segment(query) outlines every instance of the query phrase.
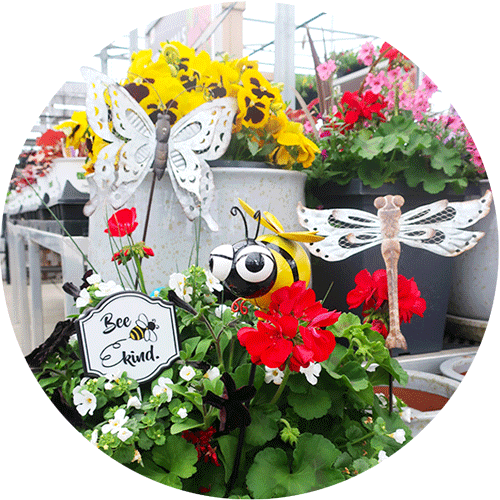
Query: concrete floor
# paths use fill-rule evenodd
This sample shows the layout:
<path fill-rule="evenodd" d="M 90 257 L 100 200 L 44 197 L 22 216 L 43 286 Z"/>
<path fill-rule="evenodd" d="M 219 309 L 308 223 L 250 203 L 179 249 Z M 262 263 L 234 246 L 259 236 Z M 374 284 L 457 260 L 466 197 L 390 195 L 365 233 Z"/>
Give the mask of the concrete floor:
<path fill-rule="evenodd" d="M 64 319 L 64 299 L 65 293 L 62 289 L 62 282 L 55 282 L 45 281 L 42 283 L 43 323 L 40 325 L 36 325 L 37 333 L 42 329 L 44 341 L 51 334 L 56 323 Z M 3 281 L 3 287 L 7 308 L 12 326 L 18 342 L 24 355 L 29 354 L 35 346 L 31 346 L 30 339 L 22 338 L 20 324 L 13 321 L 14 315 L 14 306 L 12 294 L 12 286 Z M 28 296 L 25 300 L 29 300 L 29 285 L 28 288 Z"/>

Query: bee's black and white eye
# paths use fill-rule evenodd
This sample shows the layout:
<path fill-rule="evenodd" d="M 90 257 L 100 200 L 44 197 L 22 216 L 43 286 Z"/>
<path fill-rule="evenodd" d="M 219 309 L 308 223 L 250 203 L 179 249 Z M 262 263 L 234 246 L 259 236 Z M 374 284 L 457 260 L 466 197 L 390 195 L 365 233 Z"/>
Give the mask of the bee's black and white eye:
<path fill-rule="evenodd" d="M 233 263 L 234 251 L 232 245 L 228 244 L 224 244 L 217 247 L 211 252 L 209 259 L 209 270 L 218 280 L 223 281 L 228 277 L 231 271 Z"/>
<path fill-rule="evenodd" d="M 249 245 L 241 250 L 236 256 L 235 267 L 237 273 L 242 279 L 249 283 L 263 283 L 276 272 L 276 262 L 270 251 L 266 248 L 260 245 Z"/>

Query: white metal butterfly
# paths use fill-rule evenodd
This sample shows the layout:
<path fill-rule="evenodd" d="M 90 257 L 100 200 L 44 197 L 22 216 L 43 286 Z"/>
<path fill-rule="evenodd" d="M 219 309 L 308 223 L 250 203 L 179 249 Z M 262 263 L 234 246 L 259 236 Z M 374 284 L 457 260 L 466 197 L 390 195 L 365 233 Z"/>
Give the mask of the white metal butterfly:
<path fill-rule="evenodd" d="M 108 144 L 98 153 L 93 172 L 87 176 L 90 189 L 90 199 L 84 208 L 85 215 L 90 216 L 102 202 L 108 201 L 115 210 L 123 206 L 152 169 L 153 160 L 165 152 L 165 144 L 161 145 L 159 139 L 168 140 L 167 170 L 175 193 L 188 219 L 193 220 L 201 214 L 212 231 L 218 230 L 218 225 L 210 214 L 210 206 L 213 198 L 214 184 L 211 169 L 205 160 L 215 160 L 225 152 L 230 142 L 233 120 L 238 108 L 235 98 L 221 98 L 203 104 L 182 118 L 172 126 L 169 133 L 156 127 L 145 112 L 126 90 L 107 76 L 91 68 L 84 67 L 80 70 L 87 84 L 86 106 L 88 122 L 93 131 Z"/>
<path fill-rule="evenodd" d="M 484 236 L 484 232 L 463 230 L 488 214 L 492 200 L 492 193 L 488 190 L 482 198 L 463 202 L 450 202 L 442 200 L 411 210 L 400 216 L 397 240 L 408 245 L 424 249 L 443 256 L 452 257 L 472 248 Z M 326 238 L 322 241 L 311 243 L 309 249 L 311 253 L 327 261 L 338 261 L 382 243 L 381 225 L 378 216 L 364 211 L 353 209 L 329 209 L 319 210 L 306 208 L 299 203 L 297 209 L 300 225 Z"/>

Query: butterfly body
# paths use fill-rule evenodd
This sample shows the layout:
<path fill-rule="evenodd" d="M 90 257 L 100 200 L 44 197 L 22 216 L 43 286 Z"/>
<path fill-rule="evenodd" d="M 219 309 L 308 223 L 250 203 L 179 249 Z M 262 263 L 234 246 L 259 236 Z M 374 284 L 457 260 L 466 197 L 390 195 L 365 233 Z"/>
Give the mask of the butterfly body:
<path fill-rule="evenodd" d="M 161 180 L 167 167 L 168 155 L 169 148 L 168 143 L 170 135 L 170 116 L 166 113 L 159 113 L 157 122 L 156 123 L 156 134 L 157 146 L 156 144 L 154 159 L 152 167 L 157 179 Z"/>
<path fill-rule="evenodd" d="M 170 127 L 167 113 L 159 113 L 156 126 L 134 98 L 121 86 L 105 75 L 90 68 L 82 68 L 82 74 L 87 83 L 86 105 L 88 122 L 94 133 L 107 143 L 98 153 L 94 166 L 94 172 L 87 176 L 90 189 L 90 199 L 84 208 L 85 215 L 90 216 L 100 204 L 107 202 L 116 210 L 124 205 L 152 169 L 159 180 L 167 169 L 176 196 L 189 220 L 193 220 L 201 214 L 211 230 L 217 230 L 218 226 L 209 213 L 214 187 L 212 174 L 207 161 L 220 158 L 230 143 L 233 120 L 237 110 L 235 98 L 224 98 L 206 102 L 183 117 Z"/>

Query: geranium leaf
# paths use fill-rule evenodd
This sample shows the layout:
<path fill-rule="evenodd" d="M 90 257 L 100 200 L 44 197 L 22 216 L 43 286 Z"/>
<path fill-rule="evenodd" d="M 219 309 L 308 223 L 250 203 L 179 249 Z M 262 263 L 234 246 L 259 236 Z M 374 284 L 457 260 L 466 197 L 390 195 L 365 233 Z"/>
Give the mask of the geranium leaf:
<path fill-rule="evenodd" d="M 190 443 L 181 437 L 176 435 L 172 435 L 167 438 L 165 445 L 155 447 L 152 454 L 154 462 L 168 471 L 182 478 L 187 478 L 193 475 L 196 471 L 195 465 L 198 460 L 198 454 L 194 445 Z"/>
<path fill-rule="evenodd" d="M 143 459 L 143 466 L 139 466 L 133 470 L 136 472 L 148 478 L 158 482 L 178 489 L 182 489 L 182 483 L 179 477 L 175 474 L 166 471 L 161 467 L 157 465 L 151 460 L 145 457 Z"/>
<path fill-rule="evenodd" d="M 345 479 L 340 472 L 332 469 L 332 465 L 340 454 L 339 450 L 327 439 L 322 436 L 307 433 L 300 436 L 294 453 L 292 467 L 290 468 L 289 460 L 285 451 L 281 449 L 267 448 L 258 453 L 247 475 L 247 484 L 250 491 L 255 498 L 272 498 L 302 494 L 332 485 Z"/>
<path fill-rule="evenodd" d="M 273 405 L 268 405 L 264 406 L 250 408 L 251 423 L 247 428 L 245 438 L 247 443 L 253 446 L 261 446 L 272 439 L 277 435 L 279 429 L 277 423 L 281 417 L 281 412 Z"/>
<path fill-rule="evenodd" d="M 331 398 L 329 396 L 328 392 L 316 388 L 310 385 L 306 393 L 298 393 L 290 392 L 288 396 L 288 402 L 299 416 L 308 420 L 325 416 L 332 404 Z"/>

